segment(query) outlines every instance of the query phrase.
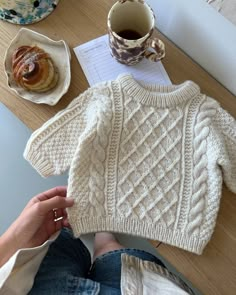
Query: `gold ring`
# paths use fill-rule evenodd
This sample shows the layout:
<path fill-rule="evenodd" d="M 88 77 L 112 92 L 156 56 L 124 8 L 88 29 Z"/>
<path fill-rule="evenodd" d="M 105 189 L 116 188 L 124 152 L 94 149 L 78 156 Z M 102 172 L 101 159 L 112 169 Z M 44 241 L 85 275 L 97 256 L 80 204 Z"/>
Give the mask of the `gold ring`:
<path fill-rule="evenodd" d="M 54 222 L 57 222 L 63 219 L 63 216 L 58 216 L 57 211 L 57 209 L 53 209 L 54 217 Z"/>
<path fill-rule="evenodd" d="M 58 218 L 57 213 L 57 211 L 55 210 L 53 210 L 54 216 L 54 220 L 56 220 Z"/>

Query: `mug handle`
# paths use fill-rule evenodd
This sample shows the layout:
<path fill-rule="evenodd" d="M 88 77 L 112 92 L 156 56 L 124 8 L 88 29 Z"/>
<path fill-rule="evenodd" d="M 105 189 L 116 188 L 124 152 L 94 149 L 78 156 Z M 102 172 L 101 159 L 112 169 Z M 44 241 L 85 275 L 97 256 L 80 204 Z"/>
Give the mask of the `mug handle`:
<path fill-rule="evenodd" d="M 164 58 L 165 56 L 165 47 L 164 42 L 157 38 L 150 38 L 147 43 L 147 47 L 154 49 L 154 51 L 148 49 L 144 52 L 144 56 L 148 59 L 152 61 L 156 62 Z"/>

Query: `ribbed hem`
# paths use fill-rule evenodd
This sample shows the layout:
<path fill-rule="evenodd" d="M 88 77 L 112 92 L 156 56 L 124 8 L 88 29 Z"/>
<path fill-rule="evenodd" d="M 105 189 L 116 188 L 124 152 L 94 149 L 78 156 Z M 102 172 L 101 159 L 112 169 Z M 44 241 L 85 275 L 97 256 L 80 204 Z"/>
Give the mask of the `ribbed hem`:
<path fill-rule="evenodd" d="M 47 159 L 44 159 L 38 151 L 34 151 L 33 149 L 29 149 L 27 148 L 24 152 L 23 156 L 37 171 L 41 176 L 46 177 L 52 175 L 54 171 L 53 167 Z"/>
<path fill-rule="evenodd" d="M 120 82 L 123 89 L 127 94 L 131 96 L 137 101 L 143 104 L 155 106 L 163 108 L 173 107 L 183 103 L 199 94 L 200 94 L 200 89 L 198 85 L 192 81 L 185 81 L 184 83 L 177 85 L 159 85 L 155 84 L 151 85 L 141 83 L 142 85 L 138 82 L 129 74 L 123 74 L 118 76 L 117 80 Z"/>
<path fill-rule="evenodd" d="M 99 232 L 103 231 L 108 232 L 116 232 L 139 236 L 150 239 L 157 240 L 161 242 L 169 244 L 195 253 L 199 255 L 202 254 L 204 248 L 209 240 L 202 240 L 197 237 L 191 237 L 186 234 L 176 230 L 174 231 L 166 228 L 161 225 L 157 224 L 156 225 L 136 220 L 125 220 L 112 217 L 93 217 L 77 218 L 73 216 L 70 216 L 70 210 L 68 210 L 69 214 L 69 221 L 72 227 L 75 237 L 77 237 L 83 234 L 94 232 Z"/>

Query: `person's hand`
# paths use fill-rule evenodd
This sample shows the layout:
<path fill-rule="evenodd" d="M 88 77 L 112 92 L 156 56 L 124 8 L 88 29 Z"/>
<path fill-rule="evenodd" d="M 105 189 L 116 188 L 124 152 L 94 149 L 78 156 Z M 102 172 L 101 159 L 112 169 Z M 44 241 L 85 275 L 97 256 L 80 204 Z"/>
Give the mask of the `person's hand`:
<path fill-rule="evenodd" d="M 0 257 L 0 266 L 19 249 L 39 246 L 47 240 L 50 236 L 63 227 L 68 227 L 69 225 L 65 208 L 73 206 L 74 201 L 70 198 L 66 198 L 66 187 L 56 187 L 32 198 L 26 206 L 18 218 L 0 238 L 0 252 L 2 257 Z"/>

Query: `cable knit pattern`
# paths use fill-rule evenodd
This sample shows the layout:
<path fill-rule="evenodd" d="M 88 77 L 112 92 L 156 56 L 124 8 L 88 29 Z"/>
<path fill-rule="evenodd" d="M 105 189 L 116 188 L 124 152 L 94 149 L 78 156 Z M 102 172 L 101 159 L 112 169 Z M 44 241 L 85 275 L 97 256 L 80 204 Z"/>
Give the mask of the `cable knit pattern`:
<path fill-rule="evenodd" d="M 91 163 L 89 169 L 90 173 L 89 186 L 90 193 L 89 197 L 90 207 L 94 207 L 94 212 L 90 212 L 90 213 L 103 216 L 105 213 L 105 198 L 104 194 L 105 184 L 105 165 L 104 165 L 106 158 L 106 148 L 108 144 L 108 137 L 111 127 L 111 120 L 112 116 L 111 105 L 111 101 L 107 100 L 104 104 L 105 105 L 99 104 L 104 107 L 99 111 L 99 116 L 97 116 L 98 122 L 97 121 L 96 131 L 94 139 L 92 143 L 91 156 Z"/>
<path fill-rule="evenodd" d="M 213 232 L 220 204 L 222 177 L 232 192 L 236 192 L 236 121 L 213 99 L 201 94 L 199 87 L 191 80 L 179 85 L 148 85 L 135 81 L 131 75 L 123 74 L 113 81 L 99 84 L 89 89 L 74 100 L 69 106 L 43 125 L 40 129 L 34 132 L 27 144 L 24 156 L 37 170 L 41 175 L 46 176 L 62 173 L 69 168 L 68 189 L 68 196 L 75 199 L 74 207 L 68 209 L 68 217 L 75 236 L 85 233 L 101 231 L 121 232 L 154 239 L 200 254 L 210 239 Z"/>
<path fill-rule="evenodd" d="M 206 97 L 203 97 L 203 100 L 199 106 L 199 109 L 194 126 L 193 149 L 193 178 L 192 193 L 189 214 L 188 230 L 189 234 L 199 234 L 200 228 L 202 224 L 203 216 L 206 203 L 205 197 L 207 193 L 207 182 L 208 178 L 207 163 L 207 157 L 206 153 L 207 149 L 207 138 L 209 134 L 209 128 L 211 118 L 215 115 L 216 111 L 215 109 L 216 103 L 210 100 L 206 100 Z"/>
<path fill-rule="evenodd" d="M 86 216 L 91 215 L 103 216 L 105 213 L 105 197 L 104 193 L 105 187 L 105 171 L 106 149 L 108 145 L 109 135 L 111 129 L 112 111 L 112 103 L 111 99 L 106 99 L 109 94 L 109 90 L 106 97 L 100 95 L 99 100 L 94 102 L 88 106 L 86 114 L 87 120 L 87 127 L 85 132 L 81 137 L 81 142 L 82 146 L 79 145 L 82 151 L 77 153 L 78 157 L 72 162 L 69 181 L 77 177 L 77 181 L 69 189 L 69 194 L 74 195 L 77 191 L 77 186 L 85 188 L 81 192 L 85 197 L 80 204 L 83 208 L 82 215 Z M 70 219 L 71 223 L 76 222 L 77 216 L 77 211 L 75 207 L 71 209 Z M 86 182 L 81 186 L 82 181 Z"/>

